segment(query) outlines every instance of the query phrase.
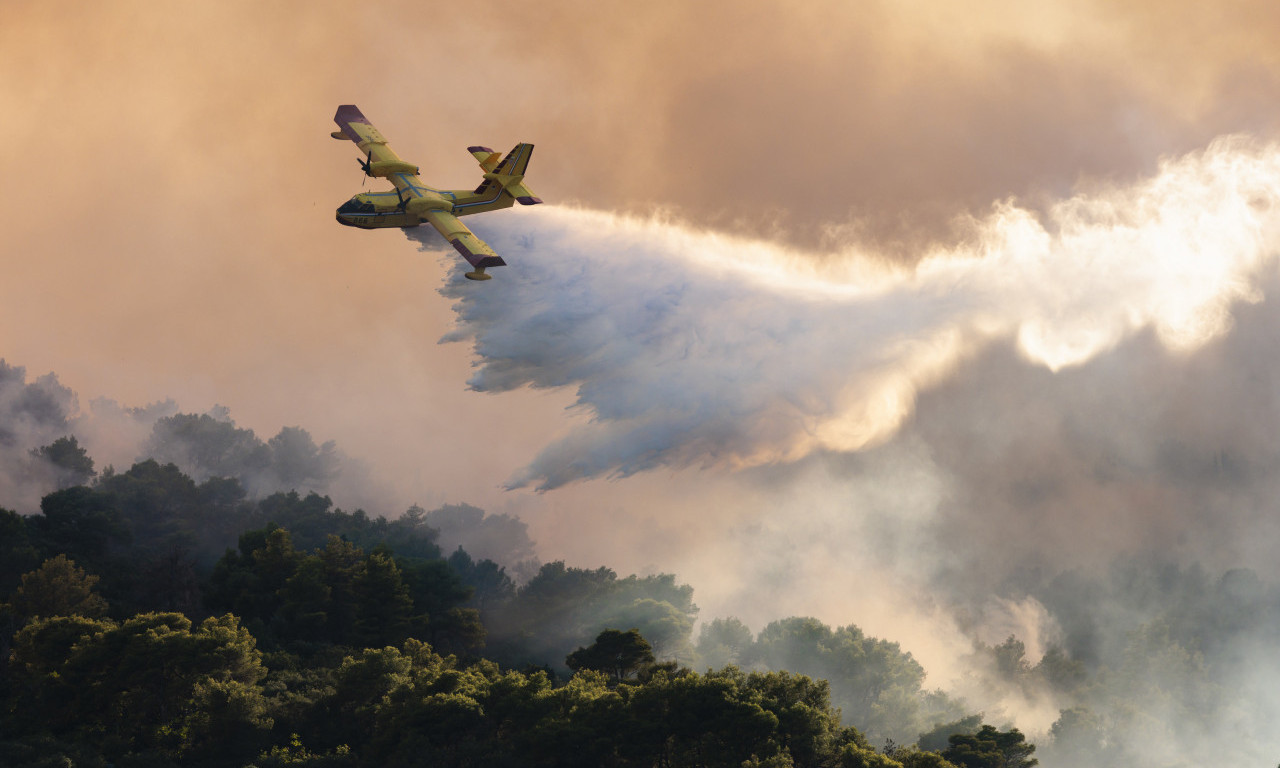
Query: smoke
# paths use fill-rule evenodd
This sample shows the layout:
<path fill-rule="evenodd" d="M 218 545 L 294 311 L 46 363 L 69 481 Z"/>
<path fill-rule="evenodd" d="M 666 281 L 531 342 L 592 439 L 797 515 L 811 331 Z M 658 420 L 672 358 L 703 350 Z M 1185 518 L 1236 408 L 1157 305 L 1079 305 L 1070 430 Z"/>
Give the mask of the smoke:
<path fill-rule="evenodd" d="M 1191 351 L 1228 330 L 1234 303 L 1259 300 L 1258 272 L 1270 263 L 1280 191 L 1280 152 L 1228 138 L 1197 154 L 1166 162 L 1154 179 L 1055 203 L 1042 218 L 1012 202 L 999 203 L 987 217 L 969 222 L 970 239 L 930 254 L 912 271 L 890 269 L 852 247 L 838 265 L 807 253 L 651 220 L 554 207 L 479 223 L 478 229 L 512 265 L 479 289 L 456 276 L 443 292 L 456 301 L 457 327 L 445 340 L 470 340 L 479 359 L 470 387 L 496 393 L 525 387 L 576 387 L 576 403 L 592 420 L 547 445 L 509 485 L 547 490 L 584 478 L 627 475 L 661 466 L 753 466 L 798 460 L 816 451 L 850 452 L 876 445 L 891 437 L 912 413 L 917 395 L 995 341 L 1014 341 L 1023 357 L 1054 371 L 1079 364 L 1148 329 L 1170 350 Z M 410 230 L 410 237 L 436 248 L 435 233 Z"/>
<path fill-rule="evenodd" d="M 444 340 L 469 343 L 477 354 L 471 388 L 493 394 L 527 387 L 571 389 L 579 416 L 508 480 L 511 487 L 561 488 L 592 477 L 636 477 L 663 467 L 682 488 L 687 467 L 733 469 L 735 491 L 717 506 L 667 512 L 711 517 L 683 524 L 688 539 L 663 565 L 689 577 L 706 601 L 745 608 L 757 627 L 772 615 L 807 613 L 883 626 L 888 614 L 929 658 L 930 684 L 951 686 L 992 721 L 1017 723 L 1046 745 L 1047 765 L 1159 764 L 1214 753 L 1214 729 L 1242 734 L 1225 755 L 1260 760 L 1278 746 L 1264 734 L 1276 676 L 1264 650 L 1275 641 L 1275 589 L 1234 604 L 1222 597 L 1237 570 L 1268 582 L 1276 578 L 1273 470 L 1280 456 L 1274 304 L 1280 162 L 1278 148 L 1235 136 L 1162 164 L 1153 177 L 1124 185 L 1098 186 L 1036 211 L 1011 200 L 957 226 L 967 236 L 924 254 L 912 269 L 892 267 L 872 245 L 853 241 L 831 254 L 697 230 L 677 222 L 549 206 L 473 220 L 510 265 L 480 286 L 454 275 L 442 292 L 455 301 L 456 325 Z M 1021 654 L 1014 662 L 984 659 L 1009 635 Z M 1157 589 L 1170 571 L 1203 574 Z M 433 232 L 416 231 L 424 249 L 440 248 Z M 1233 618 L 1202 611 L 1208 595 Z M 724 489 L 723 472 L 693 474 Z"/>
<path fill-rule="evenodd" d="M 199 483 L 217 476 L 237 479 L 251 497 L 260 498 L 280 491 L 328 492 L 331 488 L 346 502 L 372 501 L 374 510 L 391 511 L 385 494 L 377 491 L 365 465 L 342 454 L 332 440 L 317 446 L 305 429 L 287 426 L 264 443 L 251 429 L 237 428 L 226 407 L 216 406 L 204 415 L 178 413 L 178 404 L 170 399 L 139 407 L 127 407 L 107 398 L 95 398 L 87 411 L 80 408 L 78 396 L 52 373 L 27 381 L 26 370 L 0 359 L 0 505 L 25 512 L 38 510 L 42 496 L 64 485 L 66 470 L 40 451 L 61 438 L 74 438 L 93 465 L 82 474 L 74 473 L 73 483 L 87 482 L 93 475 L 150 459 L 175 465 Z M 508 517 L 486 521 L 491 528 L 500 528 Z M 521 553 L 531 559 L 531 543 Z"/>

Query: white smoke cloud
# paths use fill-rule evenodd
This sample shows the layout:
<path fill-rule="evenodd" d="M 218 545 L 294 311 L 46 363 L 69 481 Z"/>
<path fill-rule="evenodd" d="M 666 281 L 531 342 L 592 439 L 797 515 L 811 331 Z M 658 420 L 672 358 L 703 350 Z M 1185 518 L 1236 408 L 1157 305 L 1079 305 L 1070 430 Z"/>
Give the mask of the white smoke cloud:
<path fill-rule="evenodd" d="M 998 204 L 987 218 L 970 222 L 967 241 L 925 256 L 914 270 L 895 270 L 856 246 L 834 258 L 669 223 L 553 206 L 468 220 L 510 263 L 485 284 L 465 282 L 459 269 L 442 292 L 456 301 L 457 327 L 445 340 L 473 342 L 478 359 L 470 387 L 493 393 L 523 387 L 576 387 L 576 404 L 592 417 L 547 445 L 508 484 L 548 489 L 591 476 L 623 476 L 660 466 L 750 466 L 793 461 L 817 451 L 855 452 L 891 437 L 912 412 L 917 393 L 952 372 L 957 363 L 996 339 L 1015 340 L 1024 356 L 1052 370 L 1079 364 L 1147 328 L 1173 350 L 1192 350 L 1229 329 L 1233 303 L 1259 300 L 1258 271 L 1270 266 L 1280 218 L 1280 149 L 1229 137 L 1201 152 L 1165 162 L 1153 179 L 1074 196 L 1037 215 L 1011 201 Z M 441 245 L 433 231 L 408 231 L 430 250 Z"/>

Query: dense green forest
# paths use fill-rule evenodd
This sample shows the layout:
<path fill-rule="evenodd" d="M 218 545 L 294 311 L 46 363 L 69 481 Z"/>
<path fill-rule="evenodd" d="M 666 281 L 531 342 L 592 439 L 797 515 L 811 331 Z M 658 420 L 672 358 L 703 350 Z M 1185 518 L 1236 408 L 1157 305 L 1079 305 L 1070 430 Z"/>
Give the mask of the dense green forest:
<path fill-rule="evenodd" d="M 210 473 L 199 482 L 173 464 L 149 460 L 99 473 L 73 436 L 33 450 L 32 458 L 53 467 L 59 488 L 41 498 L 39 514 L 0 510 L 0 657 L 0 764 L 27 766 L 527 765 L 638 766 L 1031 766 L 1034 748 L 1015 730 L 1001 731 L 964 714 L 944 695 L 923 690 L 924 670 L 895 644 L 867 637 L 855 626 L 832 628 L 802 617 L 775 622 L 756 635 L 735 619 L 710 620 L 693 639 L 697 611 L 691 588 L 669 575 L 620 577 L 609 568 L 579 569 L 558 561 L 541 565 L 519 584 L 499 562 L 438 546 L 440 529 L 470 530 L 476 542 L 505 536 L 511 557 L 531 554 L 518 522 L 459 505 L 428 512 L 416 507 L 394 520 L 336 509 L 326 496 L 288 492 L 253 499 L 239 479 Z M 324 472 L 325 456 L 303 433 L 258 453 L 257 465 L 300 476 Z M 238 436 L 214 420 L 179 415 L 163 420 L 157 436 L 203 428 L 205 449 L 218 434 Z M 281 464 L 300 444 L 317 461 Z M 235 452 L 233 439 L 202 459 L 209 464 Z M 786 666 L 810 667 L 817 656 L 829 681 Z"/>
<path fill-rule="evenodd" d="M 670 574 L 623 576 L 608 568 L 539 562 L 523 521 L 462 504 L 403 511 L 371 499 L 367 507 L 392 518 L 337 509 L 326 493 L 350 495 L 352 462 L 299 427 L 287 427 L 266 441 L 234 423 L 223 409 L 184 415 L 169 401 L 134 410 L 95 400 L 89 420 L 52 374 L 32 381 L 0 359 L 0 494 L 0 585 L 0 766 L 517 764 L 654 765 L 1026 765 L 1036 759 L 1053 768 L 1205 765 L 1227 755 L 1258 755 L 1257 735 L 1272 733 L 1277 714 L 1275 649 L 1280 643 L 1280 586 L 1246 569 L 1215 571 L 1167 557 L 1127 557 L 1094 571 L 1024 570 L 994 594 L 1042 608 L 1057 632 L 974 645 L 947 694 L 929 688 L 922 665 L 895 643 L 803 616 L 780 618 L 755 631 L 736 619 L 699 614 L 692 589 Z M 73 436 L 82 429 L 129 468 L 100 467 Z M 1010 713 L 1038 715 L 1037 751 L 1010 726 Z M 973 595 L 949 594 L 949 609 L 981 608 L 993 593 L 987 585 Z"/>

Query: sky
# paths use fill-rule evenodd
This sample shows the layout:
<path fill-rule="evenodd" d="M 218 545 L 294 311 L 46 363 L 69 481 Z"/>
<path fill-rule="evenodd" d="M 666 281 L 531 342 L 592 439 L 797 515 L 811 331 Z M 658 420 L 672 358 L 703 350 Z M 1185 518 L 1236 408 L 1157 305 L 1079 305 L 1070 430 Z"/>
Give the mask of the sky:
<path fill-rule="evenodd" d="M 344 501 L 393 516 L 412 504 L 468 503 L 525 519 L 542 559 L 633 572 L 673 572 L 692 585 L 705 618 L 736 614 L 755 629 L 786 615 L 811 615 L 903 643 L 941 685 L 954 678 L 973 637 L 996 643 L 1014 630 L 1035 642 L 1062 631 L 1020 580 L 1029 570 L 1101 569 L 1119 558 L 1157 553 L 1214 570 L 1244 567 L 1275 574 L 1272 470 L 1277 459 L 1275 256 L 1280 205 L 1278 10 L 1270 3 L 921 2 L 478 2 L 432 9 L 416 2 L 81 3 L 8 0 L 0 36 L 0 105 L 7 137 L 0 154 L 0 357 L 73 388 L 85 413 L 100 396 L 132 407 L 172 398 L 187 412 L 225 405 L 237 422 L 265 436 L 298 424 L 369 468 L 370 484 Z M 338 226 L 332 210 L 363 187 L 353 147 L 328 138 L 337 105 L 355 103 L 432 185 L 471 188 L 479 174 L 466 146 L 536 144 L 527 182 L 547 203 L 467 220 L 511 264 L 480 285 L 461 280 L 462 263 L 429 232 L 363 231 Z M 98 464 L 131 462 L 128 448 L 100 443 Z"/>

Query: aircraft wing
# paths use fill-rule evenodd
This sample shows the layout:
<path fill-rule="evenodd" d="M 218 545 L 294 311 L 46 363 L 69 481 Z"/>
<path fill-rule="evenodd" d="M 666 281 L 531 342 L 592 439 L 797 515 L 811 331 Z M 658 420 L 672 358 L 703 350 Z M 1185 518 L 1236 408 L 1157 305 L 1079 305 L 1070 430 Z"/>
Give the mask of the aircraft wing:
<path fill-rule="evenodd" d="M 385 138 L 367 119 L 355 105 L 342 105 L 337 110 L 334 120 L 341 130 L 332 133 L 333 138 L 352 140 L 368 158 L 361 162 L 367 174 L 371 176 L 392 177 L 392 182 L 396 181 L 395 176 L 402 173 L 416 175 L 419 169 L 412 164 L 404 161 L 388 146 Z M 403 185 L 397 183 L 397 188 Z"/>
<path fill-rule="evenodd" d="M 483 241 L 472 232 L 455 216 L 442 210 L 427 210 L 421 214 L 421 218 L 432 225 L 472 266 L 478 269 L 506 265 L 505 261 L 499 256 Z"/>

